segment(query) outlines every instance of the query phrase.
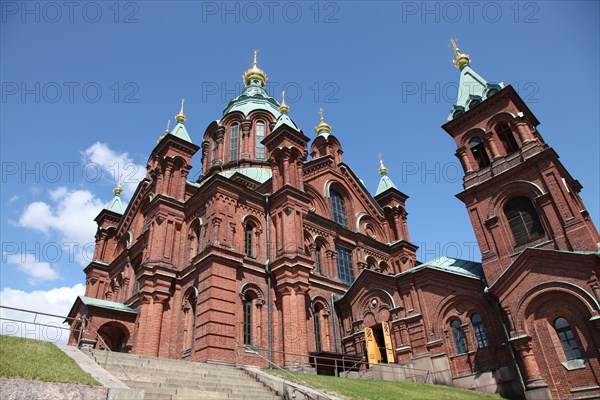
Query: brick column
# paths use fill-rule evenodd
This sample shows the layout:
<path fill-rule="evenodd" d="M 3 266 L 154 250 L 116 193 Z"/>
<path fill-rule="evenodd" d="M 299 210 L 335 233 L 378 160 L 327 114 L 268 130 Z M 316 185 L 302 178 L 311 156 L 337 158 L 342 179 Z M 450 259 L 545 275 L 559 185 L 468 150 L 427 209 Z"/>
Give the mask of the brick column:
<path fill-rule="evenodd" d="M 492 159 L 494 160 L 501 157 L 501 156 L 496 145 L 492 130 L 484 134 L 484 137 L 488 144 L 491 152 L 492 154 Z"/>
<path fill-rule="evenodd" d="M 242 138 L 241 148 L 242 148 L 241 159 L 247 159 L 251 158 L 250 150 L 250 131 L 253 123 L 249 120 L 244 120 L 241 124 Z"/>
<path fill-rule="evenodd" d="M 521 141 L 524 144 L 536 140 L 533 134 L 532 129 L 527 121 L 523 118 L 516 118 L 511 121 L 512 126 L 514 126 Z"/>
<path fill-rule="evenodd" d="M 548 387 L 547 385 L 541 376 L 537 362 L 534 355 L 533 349 L 531 345 L 532 337 L 527 335 L 524 335 L 510 340 L 520 359 L 522 364 L 522 372 L 525 385 L 527 390 L 542 388 Z"/>

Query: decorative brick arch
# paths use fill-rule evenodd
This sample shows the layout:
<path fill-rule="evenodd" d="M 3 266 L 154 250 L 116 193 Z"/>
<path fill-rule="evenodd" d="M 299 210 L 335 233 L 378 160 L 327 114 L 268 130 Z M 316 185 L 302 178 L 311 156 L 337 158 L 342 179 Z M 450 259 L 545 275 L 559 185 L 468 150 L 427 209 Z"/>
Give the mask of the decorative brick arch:
<path fill-rule="evenodd" d="M 461 145 L 467 147 L 468 149 L 468 145 L 471 140 L 476 137 L 480 137 L 485 146 L 485 139 L 486 130 L 482 128 L 476 128 L 469 130 L 462 138 L 462 140 Z"/>
<path fill-rule="evenodd" d="M 516 316 L 516 327 L 517 331 L 521 330 L 525 330 L 523 324 L 525 324 L 527 314 L 531 312 L 539 298 L 549 295 L 556 294 L 559 298 L 566 295 L 577 299 L 581 304 L 585 306 L 588 312 L 592 315 L 600 315 L 600 305 L 596 299 L 581 287 L 572 283 L 564 281 L 551 281 L 545 282 L 535 286 L 528 290 L 518 302 Z"/>
<path fill-rule="evenodd" d="M 358 311 L 363 318 L 364 322 L 364 326 L 369 326 L 389 320 L 391 316 L 391 310 L 397 307 L 391 294 L 384 289 L 377 288 L 370 290 L 362 296 L 358 303 Z"/>
<path fill-rule="evenodd" d="M 328 315 L 329 315 L 330 309 L 329 304 L 326 299 L 321 296 L 316 296 L 311 299 L 310 308 L 311 312 L 313 313 L 317 311 L 322 310 Z"/>
<path fill-rule="evenodd" d="M 535 198 L 544 194 L 544 191 L 537 185 L 535 183 L 523 180 L 517 180 L 509 182 L 498 188 L 492 196 L 488 206 L 487 215 L 487 219 L 491 218 L 498 215 L 497 210 L 503 210 L 505 203 L 511 199 L 518 196 L 523 196 L 529 198 L 535 206 Z"/>
<path fill-rule="evenodd" d="M 328 206 L 324 199 L 323 195 L 319 194 L 317 190 L 313 187 L 311 185 L 305 184 L 304 189 L 305 187 L 305 192 L 309 195 L 311 199 L 311 203 L 312 203 L 315 209 L 316 214 L 323 216 L 329 215 L 329 211 Z"/>
<path fill-rule="evenodd" d="M 241 286 L 238 292 L 239 295 L 242 300 L 243 301 L 247 296 L 253 300 L 257 300 L 257 304 L 264 304 L 265 301 L 262 289 L 256 284 L 250 282 L 246 282 L 245 284 Z"/>
<path fill-rule="evenodd" d="M 377 240 L 384 241 L 388 241 L 387 237 L 379 222 L 377 221 L 371 216 L 365 213 L 362 213 L 357 216 L 356 221 L 356 232 L 362 233 L 366 236 L 370 237 L 369 230 L 374 234 Z"/>
<path fill-rule="evenodd" d="M 515 115 L 509 112 L 504 111 L 506 112 L 501 112 L 495 115 L 487 121 L 486 126 L 486 131 L 494 131 L 495 133 L 495 126 L 499 123 L 503 122 L 510 123 L 511 120 L 515 118 Z"/>

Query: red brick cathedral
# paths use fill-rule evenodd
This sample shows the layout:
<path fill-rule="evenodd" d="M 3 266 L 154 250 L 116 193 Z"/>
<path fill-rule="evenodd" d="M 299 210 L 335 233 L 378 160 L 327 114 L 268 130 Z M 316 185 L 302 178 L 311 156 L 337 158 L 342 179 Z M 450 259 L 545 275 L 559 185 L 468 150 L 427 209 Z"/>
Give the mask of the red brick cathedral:
<path fill-rule="evenodd" d="M 544 399 L 593 398 L 600 396 L 600 237 L 579 195 L 582 185 L 570 175 L 536 128 L 540 123 L 512 87 L 488 82 L 471 68 L 469 57 L 455 46 L 455 66 L 461 71 L 458 98 L 443 128 L 454 140 L 464 172 L 463 190 L 457 197 L 465 203 L 482 255 L 481 263 L 443 257 L 423 264 L 416 259 L 417 246 L 411 242 L 407 222 L 406 195 L 396 187 L 381 163 L 381 179 L 375 195 L 371 194 L 342 158 L 342 144 L 321 115 L 314 139 L 307 137 L 290 118 L 288 105 L 271 97 L 265 90 L 267 75 L 256 63 L 243 76 L 244 90 L 226 106 L 221 117 L 210 123 L 198 145 L 186 131 L 183 103 L 174 127 L 159 139 L 148 160 L 147 173 L 126 208 L 121 204 L 119 186 L 111 203 L 98 216 L 94 259 L 86 268 L 86 294 L 77 299 L 69 315 L 82 321 L 73 324 L 72 345 L 103 347 L 138 354 L 194 361 L 237 362 L 267 366 L 254 352 L 288 368 L 308 368 L 313 355 L 364 357 L 370 364 L 389 363 L 431 372 L 436 382 L 496 392 L 512 398 Z M 188 179 L 194 154 L 201 149 L 202 174 L 196 182 Z"/>

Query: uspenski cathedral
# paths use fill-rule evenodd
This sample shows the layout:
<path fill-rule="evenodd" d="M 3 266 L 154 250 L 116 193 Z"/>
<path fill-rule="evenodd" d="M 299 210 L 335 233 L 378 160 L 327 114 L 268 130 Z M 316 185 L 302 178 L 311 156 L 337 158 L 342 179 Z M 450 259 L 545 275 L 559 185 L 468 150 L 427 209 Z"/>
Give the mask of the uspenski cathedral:
<path fill-rule="evenodd" d="M 201 139 L 187 133 L 183 102 L 174 126 L 161 137 L 148 158 L 147 172 L 126 208 L 122 203 L 118 186 L 111 202 L 98 214 L 94 260 L 85 268 L 86 294 L 77 298 L 68 316 L 73 318 L 70 344 L 173 359 L 279 366 L 339 374 L 346 366 L 331 360 L 362 360 L 361 368 L 373 369 L 382 364 L 428 372 L 439 383 L 493 392 L 512 398 L 544 399 L 597 398 L 600 394 L 600 237 L 579 195 L 582 185 L 563 167 L 555 150 L 544 141 L 535 116 L 511 85 L 487 82 L 470 64 L 470 59 L 453 42 L 459 82 L 458 98 L 442 128 L 456 144 L 456 155 L 464 169 L 463 190 L 456 196 L 464 203 L 481 251 L 481 263 L 446 257 L 423 263 L 416 259 L 417 246 L 411 241 L 407 220 L 408 196 L 398 189 L 382 162 L 377 192 L 371 194 L 343 159 L 342 143 L 322 115 L 312 140 L 291 119 L 288 106 L 266 93 L 267 74 L 258 67 L 255 53 L 253 66 L 243 74 L 244 91 L 228 103 L 221 116 L 209 123 Z M 200 150 L 202 175 L 196 180 L 188 179 L 194 155 Z M 320 355 L 331 365 L 314 365 Z"/>

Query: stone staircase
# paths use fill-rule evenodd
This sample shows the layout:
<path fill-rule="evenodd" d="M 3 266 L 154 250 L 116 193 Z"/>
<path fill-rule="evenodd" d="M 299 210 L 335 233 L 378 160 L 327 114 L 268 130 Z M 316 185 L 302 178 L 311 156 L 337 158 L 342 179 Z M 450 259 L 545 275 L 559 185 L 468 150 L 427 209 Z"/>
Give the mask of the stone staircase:
<path fill-rule="evenodd" d="M 236 367 L 218 364 L 200 363 L 134 355 L 96 350 L 88 350 L 88 355 L 104 368 L 128 386 L 145 390 L 144 399 L 149 400 L 275 400 L 281 399 L 274 392 Z"/>

